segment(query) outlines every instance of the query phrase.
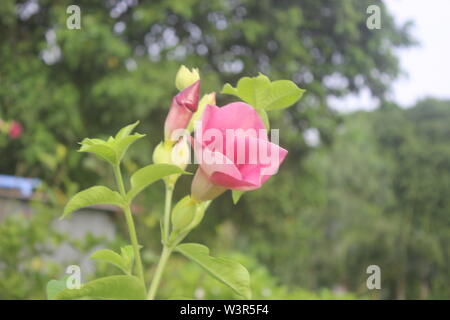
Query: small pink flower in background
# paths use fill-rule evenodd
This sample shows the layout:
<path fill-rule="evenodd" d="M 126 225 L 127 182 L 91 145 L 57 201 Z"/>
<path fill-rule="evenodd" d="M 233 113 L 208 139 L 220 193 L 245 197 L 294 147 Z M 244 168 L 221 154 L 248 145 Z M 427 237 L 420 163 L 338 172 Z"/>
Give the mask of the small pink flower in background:
<path fill-rule="evenodd" d="M 185 129 L 188 125 L 191 118 L 193 114 L 197 109 L 199 100 L 200 90 L 200 81 L 197 81 L 191 85 L 180 92 L 173 98 L 171 107 L 165 122 L 164 129 L 164 135 L 166 141 L 170 141 L 172 132 L 178 129 Z"/>
<path fill-rule="evenodd" d="M 8 135 L 13 139 L 16 139 L 20 137 L 22 133 L 22 125 L 18 122 L 14 120 L 10 123 Z"/>
<path fill-rule="evenodd" d="M 258 189 L 274 174 L 287 155 L 287 151 L 275 144 L 270 142 L 263 122 L 255 109 L 245 103 L 235 102 L 220 108 L 216 106 L 207 105 L 202 118 L 201 125 L 195 129 L 194 150 L 196 158 L 200 165 L 195 175 L 192 185 L 191 192 L 194 199 L 201 201 L 211 200 L 228 189 L 247 191 Z"/>

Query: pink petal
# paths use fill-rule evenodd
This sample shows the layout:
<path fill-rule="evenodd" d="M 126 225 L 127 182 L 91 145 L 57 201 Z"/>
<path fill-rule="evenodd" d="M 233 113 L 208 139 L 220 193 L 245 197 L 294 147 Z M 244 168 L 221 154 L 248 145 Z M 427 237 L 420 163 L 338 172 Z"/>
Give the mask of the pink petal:
<path fill-rule="evenodd" d="M 242 102 L 234 102 L 236 103 L 231 103 L 222 107 L 207 105 L 202 118 L 203 131 L 212 128 L 219 129 L 225 133 L 225 129 L 246 130 L 250 129 L 255 130 L 259 135 L 259 130 L 265 130 L 264 123 L 254 108 L 247 104 Z"/>
<path fill-rule="evenodd" d="M 239 180 L 220 172 L 215 172 L 210 178 L 211 180 L 214 184 L 222 186 L 228 189 L 232 189 L 244 191 L 248 191 L 253 190 L 259 188 L 259 186 L 243 180 Z"/>
<path fill-rule="evenodd" d="M 235 179 L 240 180 L 242 179 L 241 173 L 233 162 L 220 152 L 214 151 L 207 147 L 202 146 L 198 141 L 194 139 L 193 144 L 194 154 L 198 163 L 199 163 L 202 169 L 209 178 L 215 173 L 222 173 Z M 214 160 L 216 161 L 209 161 Z"/>
<path fill-rule="evenodd" d="M 204 161 L 200 163 L 201 168 L 213 183 L 226 188 L 247 191 L 257 189 L 271 176 L 277 172 L 278 168 L 288 154 L 286 150 L 269 141 L 263 122 L 255 110 L 245 103 L 237 102 L 220 108 L 210 105 L 206 106 L 202 119 L 202 126 L 196 128 L 194 143 L 194 150 L 197 158 L 200 154 L 202 158 L 196 161 L 204 160 L 205 156 L 209 159 L 215 159 L 220 160 L 213 163 L 209 163 Z M 226 131 L 231 128 L 231 132 Z"/>

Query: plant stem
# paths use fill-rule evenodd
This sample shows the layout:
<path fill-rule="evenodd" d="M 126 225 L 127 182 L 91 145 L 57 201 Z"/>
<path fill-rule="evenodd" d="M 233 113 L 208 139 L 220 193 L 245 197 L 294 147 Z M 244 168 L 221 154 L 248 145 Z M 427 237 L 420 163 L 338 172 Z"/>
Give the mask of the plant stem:
<path fill-rule="evenodd" d="M 144 288 L 146 287 L 145 282 L 142 263 L 139 245 L 136 232 L 134 223 L 131 211 L 129 207 L 129 205 L 125 210 L 125 215 L 129 230 L 130 237 L 133 248 L 134 253 L 136 262 L 136 269 L 138 276 L 142 282 L 144 286 Z"/>
<path fill-rule="evenodd" d="M 119 164 L 114 166 L 114 173 L 116 180 L 117 185 L 119 189 L 119 191 L 122 196 L 126 194 L 122 176 L 120 168 L 120 166 Z"/>
<path fill-rule="evenodd" d="M 142 263 L 137 235 L 132 215 L 131 209 L 128 203 L 124 210 L 125 215 L 130 237 L 131 243 L 133 247 L 136 264 L 136 268 L 138 276 L 142 282 L 145 289 L 145 282 Z M 119 190 L 122 196 L 125 197 L 126 193 L 121 172 L 119 163 L 118 165 L 114 166 L 114 172 Z"/>
<path fill-rule="evenodd" d="M 159 261 L 157 267 L 156 271 L 149 290 L 147 298 L 149 300 L 154 300 L 157 291 L 164 269 L 169 257 L 170 257 L 172 250 L 172 248 L 165 245 L 164 245 L 162 253 Z"/>
<path fill-rule="evenodd" d="M 171 210 L 172 198 L 174 186 L 169 184 L 170 183 L 165 183 L 166 188 L 165 195 L 165 202 L 164 217 L 164 221 L 163 228 L 164 226 L 163 235 L 163 239 L 168 242 L 170 231 L 170 216 Z"/>
<path fill-rule="evenodd" d="M 162 276 L 165 266 L 170 255 L 174 247 L 169 247 L 167 243 L 169 239 L 170 235 L 170 219 L 172 199 L 174 184 L 166 181 L 165 184 L 165 207 L 164 211 L 162 236 L 163 240 L 163 249 L 155 273 L 154 277 L 151 283 L 147 299 L 148 297 L 149 301 L 154 299 Z"/>

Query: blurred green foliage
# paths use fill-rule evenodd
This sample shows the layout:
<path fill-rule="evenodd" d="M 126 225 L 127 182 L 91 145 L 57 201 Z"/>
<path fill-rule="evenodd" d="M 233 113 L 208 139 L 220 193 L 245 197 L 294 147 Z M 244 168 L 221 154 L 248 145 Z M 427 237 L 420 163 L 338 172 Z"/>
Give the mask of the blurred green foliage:
<path fill-rule="evenodd" d="M 0 3 L 0 82 L 0 118 L 21 120 L 26 133 L 20 141 L 2 141 L 0 145 L 8 155 L 0 165 L 1 172 L 37 176 L 63 186 L 64 175 L 55 175 L 55 170 L 64 171 L 69 179 L 85 186 L 92 185 L 105 172 L 92 159 L 75 152 L 77 143 L 85 137 L 106 135 L 137 119 L 141 120 L 141 131 L 150 133 L 147 142 L 141 142 L 141 151 L 136 151 L 132 159 L 146 163 L 150 161 L 151 149 L 161 138 L 161 126 L 173 95 L 176 91 L 173 81 L 180 62 L 201 69 L 203 92 L 219 91 L 225 82 L 233 84 L 243 75 L 253 76 L 262 71 L 272 79 L 292 79 L 308 92 L 302 102 L 277 124 L 293 129 L 282 136 L 295 156 L 302 156 L 308 149 L 301 141 L 301 132 L 310 127 L 319 128 L 325 142 L 331 139 L 338 118 L 328 107 L 327 98 L 367 88 L 379 99 L 383 98 L 390 82 L 398 73 L 398 63 L 391 49 L 412 43 L 405 26 L 397 27 L 382 4 L 383 28 L 374 33 L 366 28 L 366 9 L 370 1 L 350 0 L 343 2 L 330 1 L 254 0 L 229 1 L 223 0 L 150 1 L 143 2 L 118 0 L 106 1 L 77 1 L 81 10 L 81 31 L 66 28 L 67 8 L 73 2 L 47 0 L 33 1 L 5 0 Z M 325 80 L 338 76 L 343 88 L 336 88 Z M 55 153 L 62 157 L 57 166 L 51 159 Z M 229 101 L 230 97 L 218 98 L 219 104 Z"/>
<path fill-rule="evenodd" d="M 60 279 L 66 275 L 66 268 L 70 265 L 80 265 L 83 263 L 75 256 L 83 256 L 87 260 L 94 249 L 101 247 L 109 247 L 118 248 L 125 243 L 124 238 L 119 235 L 111 241 L 99 235 L 88 232 L 82 239 L 66 233 L 57 228 L 57 220 L 61 213 L 56 194 L 45 186 L 41 186 L 39 192 L 45 191 L 47 201 L 43 202 L 39 200 L 29 202 L 29 212 L 12 212 L 0 220 L 0 272 L 0 300 L 7 299 L 46 299 L 46 287 L 48 282 L 53 279 Z M 82 281 L 88 281 L 101 275 L 113 275 L 115 270 L 104 263 L 97 263 L 94 271 L 81 269 Z M 72 257 L 63 253 L 69 248 L 72 253 Z"/>
<path fill-rule="evenodd" d="M 171 277 L 165 277 L 160 296 L 169 299 L 220 299 L 226 299 L 239 300 L 243 298 L 236 294 L 231 290 L 203 272 L 199 266 L 180 258 L 177 254 L 172 260 L 166 271 Z M 268 270 L 254 259 L 247 255 L 227 252 L 226 256 L 246 266 L 251 276 L 252 299 L 263 300 L 310 300 L 325 299 L 332 300 L 336 299 L 351 300 L 359 298 L 368 298 L 344 292 L 333 292 L 329 289 L 322 289 L 315 292 L 293 286 L 288 286 L 280 284 L 278 280 L 272 276 Z"/>
<path fill-rule="evenodd" d="M 54 216 L 48 211 L 39 211 L 40 214 L 34 215 L 30 218 L 24 216 L 19 213 L 15 213 L 0 222 L 0 257 L 0 299 L 42 299 L 46 284 L 52 276 L 58 275 L 62 267 L 55 262 L 44 258 L 52 252 L 49 244 L 56 245 L 60 242 L 61 236 L 54 232 L 48 232 L 48 226 Z"/>
<path fill-rule="evenodd" d="M 280 128 L 281 145 L 290 151 L 279 173 L 260 190 L 245 194 L 237 206 L 232 206 L 230 196 L 223 196 L 210 207 L 202 225 L 189 237 L 194 241 L 216 243 L 214 250 L 246 252 L 241 258 L 252 274 L 255 298 L 333 298 L 335 290 L 354 292 L 347 297 L 402 298 L 448 298 L 449 262 L 449 102 L 427 100 L 406 111 L 385 101 L 390 85 L 400 71 L 394 49 L 413 44 L 407 25 L 397 26 L 382 2 L 382 30 L 368 30 L 366 24 L 368 0 L 244 0 L 122 1 L 76 1 L 81 8 L 81 30 L 66 29 L 66 9 L 73 1 L 60 0 L 19 1 L 5 0 L 0 2 L 0 119 L 18 119 L 24 125 L 24 135 L 18 140 L 0 139 L 0 173 L 40 177 L 46 181 L 61 203 L 79 188 L 90 186 L 107 176 L 107 168 L 91 156 L 77 153 L 77 143 L 86 137 L 105 138 L 127 124 L 141 119 L 139 131 L 148 135 L 131 149 L 131 157 L 125 160 L 125 168 L 130 172 L 151 161 L 152 150 L 162 138 L 162 124 L 175 91 L 174 78 L 180 63 L 201 69 L 202 92 L 219 91 L 224 83 L 235 85 L 240 76 L 255 76 L 261 71 L 273 80 L 290 79 L 307 90 L 301 102 L 284 113 L 271 112 L 271 128 Z M 12 269 L 13 264 L 28 263 L 40 252 L 18 257 L 18 248 L 28 243 L 20 241 L 13 245 L 1 240 L 0 262 L 8 260 L 10 275 L 0 277 L 0 296 L 20 298 L 39 297 L 44 281 L 37 270 L 29 277 L 37 280 L 24 285 L 25 276 Z M 144 258 L 148 266 L 159 249 L 158 221 L 162 210 L 162 185 L 147 191 L 136 208 L 140 240 L 145 246 Z M 162 291 L 169 297 L 171 292 L 192 296 L 196 287 L 203 287 L 205 297 L 231 297 L 229 292 L 206 279 L 201 279 L 194 266 L 180 261 L 174 267 L 180 276 L 163 283 Z M 360 92 L 366 88 L 384 106 L 375 112 L 361 112 L 343 116 L 329 108 L 329 99 Z M 0 223 L 5 239 L 14 242 L 20 232 L 46 234 L 45 223 Z M 366 289 L 366 267 L 371 264 L 380 265 L 382 272 L 382 291 L 374 293 Z M 318 146 L 310 145 L 304 135 L 309 129 L 316 129 L 321 142 Z M 182 177 L 174 199 L 184 197 L 191 178 Z M 231 101 L 233 97 L 218 95 L 218 105 Z M 178 288 L 182 278 L 187 288 Z"/>

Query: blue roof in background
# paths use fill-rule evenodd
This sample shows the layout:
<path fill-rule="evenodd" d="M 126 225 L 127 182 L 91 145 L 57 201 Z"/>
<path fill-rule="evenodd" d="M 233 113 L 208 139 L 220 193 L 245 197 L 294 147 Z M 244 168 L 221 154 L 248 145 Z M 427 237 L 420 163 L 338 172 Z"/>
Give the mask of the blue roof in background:
<path fill-rule="evenodd" d="M 0 188 L 11 189 L 16 189 L 20 191 L 21 195 L 25 197 L 29 197 L 33 194 L 33 190 L 36 186 L 40 184 L 40 179 L 34 178 L 29 178 L 19 177 L 7 175 L 0 175 Z"/>

